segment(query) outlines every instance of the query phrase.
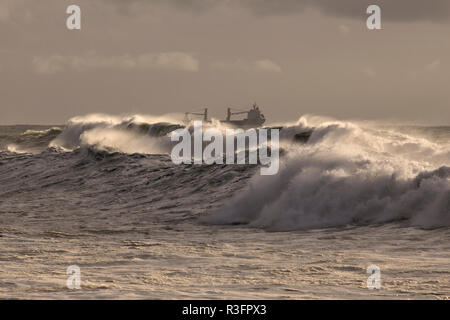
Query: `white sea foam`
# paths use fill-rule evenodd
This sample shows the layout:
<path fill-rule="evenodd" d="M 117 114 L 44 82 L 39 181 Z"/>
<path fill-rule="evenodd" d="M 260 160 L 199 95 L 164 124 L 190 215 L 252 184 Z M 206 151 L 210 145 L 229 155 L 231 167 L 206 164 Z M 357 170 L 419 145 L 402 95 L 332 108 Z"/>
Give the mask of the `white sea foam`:
<path fill-rule="evenodd" d="M 347 122 L 313 116 L 301 117 L 297 122 L 281 124 L 280 145 L 284 150 L 280 165 L 280 172 L 272 177 L 253 177 L 246 189 L 227 201 L 219 211 L 209 213 L 204 219 L 207 223 L 220 224 L 246 223 L 251 226 L 274 230 L 284 230 L 381 223 L 392 221 L 402 221 L 409 225 L 425 227 L 450 226 L 450 144 L 444 140 L 436 142 L 421 133 L 408 134 L 408 130 L 398 130 L 395 126 L 360 122 Z M 71 119 L 64 130 L 49 146 L 73 149 L 86 146 L 110 152 L 153 154 L 169 154 L 173 144 L 170 140 L 170 132 L 181 123 L 166 117 L 156 117 L 141 115 L 128 116 L 89 115 Z M 313 133 L 306 144 L 295 142 L 295 135 L 313 129 Z M 206 127 L 214 127 L 223 131 L 226 127 L 214 121 Z M 193 130 L 190 124 L 187 129 Z"/>
<path fill-rule="evenodd" d="M 172 124 L 161 124 L 152 119 L 137 123 L 126 117 L 100 117 L 70 122 L 56 141 L 73 146 L 70 150 L 47 148 L 54 135 L 23 134 L 27 129 L 40 130 L 46 127 L 22 126 L 0 127 L 0 251 L 3 257 L 0 278 L 0 298 L 59 299 L 63 298 L 160 299 L 247 299 L 251 298 L 272 299 L 391 299 L 448 299 L 450 278 L 450 231 L 448 227 L 430 230 L 406 226 L 432 227 L 449 225 L 449 128 L 399 128 L 391 124 L 390 128 L 373 123 L 342 122 L 318 117 L 305 117 L 295 122 L 282 124 L 281 138 L 285 152 L 281 160 L 282 168 L 277 176 L 260 177 L 256 166 L 214 165 L 208 166 L 174 165 L 167 155 L 127 154 L 137 151 L 145 153 L 152 151 L 142 149 L 147 140 L 163 136 Z M 81 267 L 82 290 L 74 292 L 66 289 L 66 268 L 74 263 Z M 366 290 L 367 265 L 380 266 L 382 278 L 382 290 Z M 245 223 L 256 228 L 293 232 L 264 232 L 245 227 L 221 227 L 198 223 L 198 217 L 205 217 L 208 223 Z M 311 128 L 316 128 L 308 144 L 293 142 L 295 135 Z M 6 151 L 8 145 L 24 148 L 39 146 L 37 153 L 19 154 Z M 324 230 L 309 230 L 327 226 L 336 227 Z"/>
<path fill-rule="evenodd" d="M 63 132 L 55 139 L 50 144 L 51 147 L 63 147 L 69 149 L 74 149 L 83 146 L 93 146 L 99 149 L 116 151 L 126 153 L 141 153 L 152 154 L 169 153 L 170 149 L 170 139 L 163 134 L 159 135 L 157 131 L 152 133 L 156 129 L 161 130 L 165 127 L 161 124 L 176 125 L 181 121 L 177 120 L 175 115 L 161 116 L 157 117 L 144 115 L 120 116 L 115 116 L 100 114 L 91 114 L 89 115 L 75 117 L 69 120 L 67 125 Z M 159 127 L 154 125 L 159 123 Z"/>
<path fill-rule="evenodd" d="M 368 224 L 404 220 L 409 225 L 427 227 L 450 226 L 450 151 L 447 146 L 438 145 L 425 139 L 410 136 L 390 130 L 378 130 L 374 128 L 364 128 L 351 122 L 325 121 L 316 127 L 307 145 L 291 147 L 283 162 L 278 175 L 271 177 L 254 177 L 247 188 L 232 199 L 220 211 L 209 214 L 203 221 L 215 224 L 229 224 L 244 223 L 254 227 L 259 227 L 274 230 L 288 230 L 340 226 L 350 224 Z M 307 119 L 302 119 L 298 122 L 301 127 L 307 124 Z"/>

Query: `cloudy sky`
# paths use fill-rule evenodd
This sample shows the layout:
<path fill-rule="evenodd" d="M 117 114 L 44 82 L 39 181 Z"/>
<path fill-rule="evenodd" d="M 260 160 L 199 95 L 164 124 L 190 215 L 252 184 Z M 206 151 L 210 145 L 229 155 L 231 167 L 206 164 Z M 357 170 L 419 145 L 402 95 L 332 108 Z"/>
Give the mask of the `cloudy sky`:
<path fill-rule="evenodd" d="M 269 120 L 295 120 L 305 113 L 342 118 L 399 120 L 439 124 L 450 124 L 450 1 L 444 0 L 185 0 L 0 0 L 0 124 L 27 123 L 60 124 L 74 116 L 90 113 L 126 114 L 130 113 L 159 114 L 181 112 L 208 107 L 213 117 L 224 118 L 228 106 L 243 108 L 257 101 Z M 66 27 L 66 8 L 72 4 L 80 5 L 82 12 L 82 31 L 69 31 Z M 382 30 L 370 31 L 366 28 L 366 8 L 371 4 L 378 4 L 382 10 Z"/>

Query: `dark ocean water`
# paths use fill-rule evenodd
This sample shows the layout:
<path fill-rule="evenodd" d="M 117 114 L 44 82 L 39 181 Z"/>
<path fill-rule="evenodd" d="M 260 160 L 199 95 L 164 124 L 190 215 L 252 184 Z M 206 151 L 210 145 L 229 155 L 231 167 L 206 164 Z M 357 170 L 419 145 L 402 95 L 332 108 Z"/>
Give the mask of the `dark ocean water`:
<path fill-rule="evenodd" d="M 307 118 L 282 126 L 280 172 L 274 176 L 260 176 L 256 165 L 174 165 L 169 156 L 171 144 L 167 133 L 174 123 L 158 122 L 146 116 L 124 118 L 98 115 L 74 118 L 63 126 L 1 126 L 0 131 L 0 290 L 1 298 L 285 298 L 444 298 L 450 295 L 450 127 L 381 126 Z M 74 292 L 65 288 L 66 268 L 78 264 L 82 273 L 82 290 Z M 380 267 L 383 283 L 382 290 L 374 291 L 366 289 L 366 268 L 373 263 Z M 295 133 L 315 129 L 308 143 L 300 144 L 293 141 Z"/>

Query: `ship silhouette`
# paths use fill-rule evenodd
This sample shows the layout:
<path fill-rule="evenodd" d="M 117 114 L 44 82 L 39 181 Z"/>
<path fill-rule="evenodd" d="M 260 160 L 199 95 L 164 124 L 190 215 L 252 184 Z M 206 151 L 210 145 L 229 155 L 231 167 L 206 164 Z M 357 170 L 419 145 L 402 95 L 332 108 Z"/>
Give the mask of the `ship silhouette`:
<path fill-rule="evenodd" d="M 219 122 L 235 128 L 249 129 L 256 128 L 260 128 L 266 121 L 265 117 L 256 103 L 254 103 L 251 109 L 247 111 L 239 110 L 231 108 L 227 108 L 227 116 L 225 120 L 221 120 Z M 307 143 L 312 134 L 314 128 L 306 129 L 301 132 L 295 133 L 292 138 L 294 142 L 303 144 Z M 184 121 L 187 125 L 193 120 L 188 116 L 192 115 L 197 116 L 202 116 L 202 121 L 207 123 L 211 123 L 211 120 L 208 120 L 208 108 L 204 108 L 202 112 L 186 112 Z M 239 115 L 241 114 L 247 114 L 246 118 L 239 120 L 232 120 L 231 117 L 235 115 Z M 266 129 L 274 129 L 283 130 L 283 126 L 279 126 L 275 127 L 263 127 Z"/>
<path fill-rule="evenodd" d="M 265 117 L 261 112 L 258 105 L 254 103 L 251 109 L 247 111 L 240 110 L 229 108 L 227 110 L 227 116 L 225 120 L 220 120 L 221 123 L 234 127 L 243 128 L 256 128 L 262 126 L 266 121 Z M 211 122 L 208 119 L 208 110 L 206 107 L 203 112 L 185 112 L 185 122 L 191 122 L 190 115 L 198 116 L 202 116 L 204 122 Z M 246 118 L 239 120 L 231 120 L 232 116 L 241 114 L 247 114 Z"/>

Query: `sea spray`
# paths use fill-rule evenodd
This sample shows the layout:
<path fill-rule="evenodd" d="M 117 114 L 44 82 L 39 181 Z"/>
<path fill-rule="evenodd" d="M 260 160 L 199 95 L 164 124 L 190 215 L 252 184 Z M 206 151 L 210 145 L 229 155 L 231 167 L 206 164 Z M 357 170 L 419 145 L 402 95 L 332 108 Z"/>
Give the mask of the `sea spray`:
<path fill-rule="evenodd" d="M 364 128 L 352 123 L 333 121 L 327 121 L 317 126 L 308 144 L 293 146 L 282 160 L 279 174 L 271 177 L 254 176 L 244 191 L 239 193 L 216 212 L 209 213 L 202 221 L 214 224 L 248 224 L 249 226 L 279 231 L 352 225 L 366 225 L 396 221 L 415 226 L 430 228 L 450 225 L 450 151 L 446 145 L 439 145 L 421 138 L 416 138 L 393 131 L 370 129 Z"/>

